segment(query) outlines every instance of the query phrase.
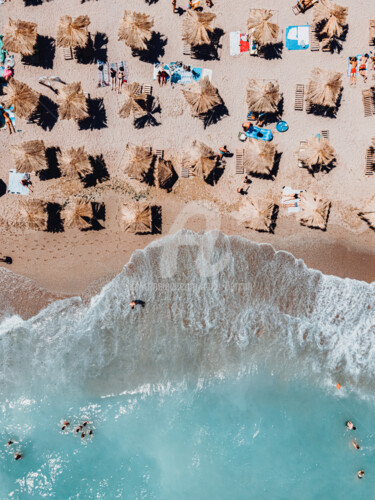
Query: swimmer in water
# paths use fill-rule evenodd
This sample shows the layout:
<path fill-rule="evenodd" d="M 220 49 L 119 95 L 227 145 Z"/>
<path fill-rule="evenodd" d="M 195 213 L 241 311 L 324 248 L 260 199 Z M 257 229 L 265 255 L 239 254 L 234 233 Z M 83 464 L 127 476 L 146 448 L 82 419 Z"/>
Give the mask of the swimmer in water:
<path fill-rule="evenodd" d="M 7 443 L 8 446 L 12 445 L 14 442 L 11 440 L 10 439 Z"/>
<path fill-rule="evenodd" d="M 15 453 L 14 456 L 15 460 L 17 460 L 17 461 L 23 458 L 23 455 L 19 453 Z"/>
<path fill-rule="evenodd" d="M 359 470 L 361 471 L 358 471 L 357 475 L 359 479 L 363 478 L 364 474 L 365 474 L 364 470 Z"/>
<path fill-rule="evenodd" d="M 71 425 L 70 424 L 70 422 L 68 421 L 64 421 L 62 426 L 62 430 L 65 430 L 67 426 Z"/>
<path fill-rule="evenodd" d="M 356 430 L 356 428 L 352 422 L 351 421 L 347 421 L 346 424 L 347 429 L 350 430 Z"/>
<path fill-rule="evenodd" d="M 360 449 L 360 447 L 353 439 L 351 442 L 354 448 L 358 450 Z"/>
<path fill-rule="evenodd" d="M 75 431 L 76 433 L 80 432 L 83 428 L 83 426 L 81 425 L 79 426 L 75 429 Z"/>

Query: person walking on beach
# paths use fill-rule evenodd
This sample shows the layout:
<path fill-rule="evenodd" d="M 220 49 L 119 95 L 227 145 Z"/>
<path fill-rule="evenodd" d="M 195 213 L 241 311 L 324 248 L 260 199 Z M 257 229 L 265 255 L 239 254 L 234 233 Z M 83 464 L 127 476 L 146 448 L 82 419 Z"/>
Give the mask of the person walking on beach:
<path fill-rule="evenodd" d="M 2 111 L 2 115 L 4 119 L 6 125 L 10 134 L 15 133 L 16 131 L 12 122 L 10 118 L 8 113 L 3 109 Z"/>
<path fill-rule="evenodd" d="M 357 57 L 352 57 L 350 60 L 351 69 L 350 74 L 350 85 L 356 85 L 356 81 L 357 65 L 358 64 Z"/>
<path fill-rule="evenodd" d="M 176 10 L 177 0 L 172 0 L 172 6 L 173 12 L 174 14 Z"/>

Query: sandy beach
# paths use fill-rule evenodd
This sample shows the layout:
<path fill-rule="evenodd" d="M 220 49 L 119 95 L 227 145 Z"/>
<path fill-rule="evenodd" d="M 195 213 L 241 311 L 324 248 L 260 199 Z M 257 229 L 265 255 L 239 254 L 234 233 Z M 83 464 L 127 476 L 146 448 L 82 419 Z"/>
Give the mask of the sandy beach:
<path fill-rule="evenodd" d="M 361 90 L 375 84 L 371 74 L 366 85 L 359 75 L 356 87 L 350 86 L 347 75 L 348 57 L 368 51 L 368 20 L 375 17 L 375 6 L 372 0 L 344 1 L 349 8 L 347 37 L 340 53 L 282 50 L 282 58 L 269 60 L 244 54 L 233 57 L 229 52 L 230 31 L 245 31 L 249 5 L 246 0 L 239 0 L 232 9 L 225 0 L 216 0 L 211 11 L 217 15 L 213 25 L 224 30 L 218 60 L 197 61 L 183 55 L 182 16 L 172 13 L 170 0 L 161 0 L 152 4 L 131 0 L 126 3 L 126 8 L 146 12 L 155 19 L 154 30 L 160 33 L 164 52 L 158 59 L 164 62 L 181 61 L 212 70 L 212 82 L 218 89 L 228 111 L 220 121 L 204 128 L 202 121 L 192 117 L 179 85 L 160 87 L 152 80 L 153 65 L 133 57 L 130 49 L 117 39 L 118 25 L 125 7 L 121 0 L 45 2 L 41 5 L 25 7 L 23 2 L 13 0 L 0 6 L 0 33 L 4 32 L 9 17 L 37 22 L 39 35 L 55 38 L 59 16 L 66 14 L 73 16 L 87 14 L 91 21 L 89 28 L 92 37 L 99 40 L 109 37 L 102 49 L 110 62 L 127 61 L 129 69 L 129 81 L 153 85 L 153 94 L 160 103 L 161 112 L 155 115 L 159 125 L 135 129 L 131 119 L 121 119 L 118 114 L 122 96 L 108 88 L 97 88 L 98 72 L 96 64 L 79 64 L 76 60 L 64 61 L 61 49 L 56 48 L 52 67 L 48 69 L 23 65 L 19 55 L 15 56 L 15 77 L 55 101 L 57 96 L 37 82 L 39 77 L 56 75 L 67 82 L 81 81 L 83 90 L 104 107 L 93 129 L 82 130 L 72 121 L 55 120 L 46 130 L 16 117 L 17 134 L 9 135 L 5 129 L 0 132 L 1 152 L 0 177 L 7 185 L 10 168 L 14 168 L 10 146 L 32 139 L 43 139 L 47 147 L 66 148 L 84 146 L 91 156 L 102 156 L 109 177 L 86 189 L 80 181 L 67 181 L 61 178 L 45 180 L 32 176 L 34 190 L 28 197 L 62 204 L 71 196 L 83 196 L 90 200 L 105 203 L 105 218 L 99 231 L 81 231 L 72 228 L 59 233 L 20 230 L 14 223 L 19 195 L 6 194 L 0 197 L 0 253 L 13 257 L 12 272 L 35 280 L 37 285 L 52 293 L 53 297 L 93 293 L 121 270 L 136 249 L 144 248 L 153 240 L 185 228 L 197 231 L 216 229 L 230 235 L 240 235 L 250 240 L 272 244 L 276 250 L 285 250 L 304 260 L 307 265 L 325 273 L 371 282 L 375 280 L 375 233 L 356 214 L 374 195 L 375 176 L 365 176 L 365 154 L 375 134 L 375 116 L 364 117 Z M 223 175 L 213 187 L 198 178 L 179 178 L 170 193 L 128 178 L 124 170 L 125 144 L 150 145 L 173 158 L 180 152 L 189 148 L 193 140 L 199 139 L 216 150 L 225 143 L 232 153 L 240 144 L 237 137 L 247 113 L 246 86 L 249 78 L 277 80 L 284 98 L 283 118 L 290 125 L 287 133 L 277 133 L 273 123 L 274 142 L 281 157 L 275 180 L 252 178 L 248 196 L 271 198 L 280 208 L 274 234 L 256 232 L 244 227 L 238 216 L 244 198 L 236 192 L 242 180 L 235 172 L 235 158 L 226 158 Z M 321 117 L 294 110 L 295 84 L 306 84 L 314 66 L 344 73 L 342 100 L 336 118 Z M 296 218 L 280 205 L 283 185 L 317 192 L 332 203 L 326 232 L 301 226 Z M 296 154 L 300 141 L 327 129 L 337 154 L 337 165 L 331 172 L 313 177 L 306 169 L 298 168 Z M 140 198 L 162 208 L 162 232 L 155 235 L 133 235 L 124 231 L 121 219 L 122 204 Z M 295 17 L 291 8 L 295 1 L 253 0 L 251 7 L 278 9 L 277 19 L 285 43 L 285 28 L 290 25 L 312 23 L 312 9 Z M 187 1 L 177 0 L 177 6 L 186 8 Z"/>

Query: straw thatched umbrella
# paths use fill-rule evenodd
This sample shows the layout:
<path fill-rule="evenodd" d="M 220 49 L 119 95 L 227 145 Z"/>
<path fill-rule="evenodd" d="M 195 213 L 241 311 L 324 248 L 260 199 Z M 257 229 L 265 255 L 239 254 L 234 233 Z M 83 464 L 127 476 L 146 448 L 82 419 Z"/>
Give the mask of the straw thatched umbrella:
<path fill-rule="evenodd" d="M 76 198 L 72 198 L 68 203 L 64 209 L 62 217 L 64 221 L 64 227 L 69 228 L 87 229 L 91 227 L 91 220 L 93 216 L 93 211 L 91 202 L 88 202 L 82 199 Z"/>
<path fill-rule="evenodd" d="M 82 89 L 80 82 L 75 82 L 63 86 L 59 91 L 57 98 L 59 117 L 62 119 L 72 119 L 76 121 L 82 120 L 89 117 L 86 97 Z"/>
<path fill-rule="evenodd" d="M 137 50 L 147 50 L 147 43 L 152 37 L 152 29 L 154 25 L 154 20 L 147 15 L 147 14 L 125 10 L 123 18 L 121 21 L 118 33 L 118 40 L 124 40 L 125 44 L 131 48 Z"/>
<path fill-rule="evenodd" d="M 191 171 L 192 175 L 196 176 L 201 177 L 206 180 L 207 178 L 216 167 L 218 163 L 218 155 L 208 146 L 202 142 L 198 141 L 194 141 L 190 150 L 184 154 L 183 160 L 183 164 L 189 167 Z"/>
<path fill-rule="evenodd" d="M 42 230 L 42 231 L 47 229 L 48 222 L 47 203 L 40 200 L 33 199 L 29 200 L 21 201 L 19 207 L 19 211 L 21 218 L 20 222 L 23 227 L 34 230 Z"/>
<path fill-rule="evenodd" d="M 277 113 L 279 104 L 281 99 L 281 95 L 279 89 L 279 84 L 276 82 L 266 82 L 253 79 L 249 79 L 247 87 L 247 102 L 249 109 L 255 112 L 260 113 L 260 112 Z"/>
<path fill-rule="evenodd" d="M 215 14 L 206 12 L 199 12 L 189 10 L 186 14 L 183 21 L 183 32 L 182 39 L 189 45 L 193 47 L 208 44 L 212 43 L 211 42 L 209 34 L 213 32 L 213 28 L 210 24 L 216 16 Z"/>
<path fill-rule="evenodd" d="M 86 15 L 79 16 L 74 19 L 70 15 L 66 15 L 62 17 L 61 16 L 58 27 L 57 40 L 57 46 L 65 48 L 75 48 L 79 47 L 83 48 L 87 45 L 89 33 L 88 32 L 88 27 L 90 23 L 90 18 Z"/>
<path fill-rule="evenodd" d="M 124 224 L 124 230 L 137 234 L 144 234 L 152 232 L 152 209 L 151 205 L 145 204 L 140 204 L 136 204 L 128 205 L 124 205 L 122 209 L 122 217 Z"/>
<path fill-rule="evenodd" d="M 275 205 L 272 201 L 262 198 L 254 198 L 245 202 L 245 219 L 243 223 L 245 227 L 258 231 L 267 232 L 271 232 L 271 228 L 273 221 L 273 217 L 275 209 Z"/>
<path fill-rule="evenodd" d="M 164 189 L 170 189 L 173 185 L 177 177 L 177 175 L 175 171 L 172 163 L 170 160 L 166 160 L 159 158 L 157 165 L 157 177 L 156 177 L 159 188 Z"/>
<path fill-rule="evenodd" d="M 327 222 L 330 206 L 330 202 L 325 200 L 317 194 L 308 192 L 304 192 L 300 194 L 300 206 L 302 210 L 296 214 L 300 221 L 301 225 L 303 225 L 324 230 L 326 228 Z"/>
<path fill-rule="evenodd" d="M 359 217 L 367 222 L 371 228 L 375 229 L 375 197 L 373 197 L 365 207 L 364 209 L 358 212 Z"/>
<path fill-rule="evenodd" d="M 274 167 L 276 151 L 276 146 L 269 142 L 259 141 L 255 139 L 251 138 L 244 149 L 243 163 L 246 173 L 252 173 L 264 175 L 270 175 Z"/>
<path fill-rule="evenodd" d="M 342 73 L 331 71 L 323 70 L 319 68 L 314 68 L 311 75 L 307 88 L 307 92 L 306 99 L 310 104 L 322 107 L 335 108 L 342 88 Z"/>
<path fill-rule="evenodd" d="M 203 115 L 222 103 L 221 99 L 216 88 L 212 85 L 208 77 L 206 77 L 198 82 L 195 82 L 186 89 L 182 89 L 183 95 L 190 106 L 192 111 L 192 115 L 195 116 Z"/>
<path fill-rule="evenodd" d="M 2 99 L 6 108 L 13 106 L 13 111 L 15 115 L 21 118 L 29 118 L 37 108 L 39 101 L 39 94 L 26 84 L 12 78 L 3 89 L 6 95 Z"/>
<path fill-rule="evenodd" d="M 125 170 L 129 176 L 138 180 L 142 182 L 150 169 L 153 161 L 153 156 L 151 152 L 146 148 L 142 146 L 135 146 L 131 144 L 127 144 L 126 149 L 128 154 L 127 157 Z"/>
<path fill-rule="evenodd" d="M 271 20 L 275 12 L 271 10 L 263 9 L 250 9 L 249 16 L 247 21 L 247 25 L 252 37 L 260 46 L 264 46 L 277 43 L 278 36 L 279 32 L 279 26 Z"/>
<path fill-rule="evenodd" d="M 12 150 L 17 171 L 23 173 L 27 173 L 36 172 L 48 168 L 48 162 L 47 162 L 45 145 L 42 140 L 32 140 L 30 141 L 24 142 L 19 145 L 13 145 L 11 148 Z"/>
<path fill-rule="evenodd" d="M 306 141 L 306 145 L 303 150 L 299 152 L 299 158 L 306 167 L 311 171 L 321 170 L 328 166 L 332 164 L 336 157 L 336 153 L 334 149 L 330 143 L 328 139 L 320 138 L 316 136 L 313 136 Z"/>
<path fill-rule="evenodd" d="M 84 146 L 77 148 L 72 148 L 67 151 L 58 154 L 59 168 L 63 176 L 67 177 L 68 179 L 72 179 L 83 178 L 92 172 L 93 168 L 90 162 L 88 154 L 86 152 Z"/>
<path fill-rule="evenodd" d="M 37 24 L 32 22 L 28 22 L 20 20 L 15 21 L 15 20 L 10 19 L 3 38 L 4 48 L 9 52 L 15 52 L 25 56 L 29 56 L 33 54 L 35 50 L 35 45 L 37 41 Z"/>
<path fill-rule="evenodd" d="M 126 100 L 119 112 L 119 116 L 122 118 L 128 118 L 132 113 L 134 117 L 140 117 L 147 113 L 148 103 L 147 95 L 139 92 L 139 83 L 134 82 L 130 84 L 126 83 L 122 85 L 122 93 L 126 96 Z"/>
<path fill-rule="evenodd" d="M 314 23 L 321 26 L 320 32 L 326 34 L 329 38 L 340 37 L 343 33 L 348 13 L 348 8 L 335 3 L 330 0 L 321 0 L 314 6 Z"/>

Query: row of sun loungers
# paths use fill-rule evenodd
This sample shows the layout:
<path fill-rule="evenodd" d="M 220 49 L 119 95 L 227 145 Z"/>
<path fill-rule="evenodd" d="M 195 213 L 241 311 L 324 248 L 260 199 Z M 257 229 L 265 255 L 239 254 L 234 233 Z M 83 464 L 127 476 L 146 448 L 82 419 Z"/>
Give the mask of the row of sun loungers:
<path fill-rule="evenodd" d="M 375 44 L 375 19 L 371 20 L 370 19 L 369 32 L 369 44 L 370 46 L 374 46 Z"/>
<path fill-rule="evenodd" d="M 310 51 L 319 51 L 320 49 L 320 44 L 319 40 L 317 36 L 316 26 L 313 23 L 310 27 Z"/>
<path fill-rule="evenodd" d="M 366 117 L 371 116 L 375 114 L 374 96 L 374 92 L 372 88 L 370 88 L 362 90 L 362 100 L 364 108 L 364 116 Z"/>

